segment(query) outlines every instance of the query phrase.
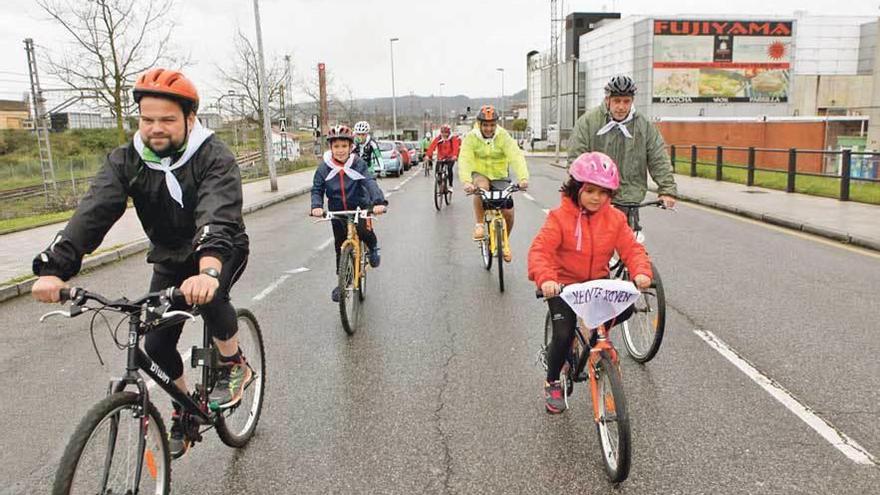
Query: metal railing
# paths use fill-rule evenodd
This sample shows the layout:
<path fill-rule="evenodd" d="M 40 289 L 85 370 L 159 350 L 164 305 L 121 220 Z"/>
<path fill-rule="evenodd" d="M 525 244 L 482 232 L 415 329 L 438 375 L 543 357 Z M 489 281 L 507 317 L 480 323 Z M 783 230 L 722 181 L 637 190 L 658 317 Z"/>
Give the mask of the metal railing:
<path fill-rule="evenodd" d="M 746 171 L 745 184 L 754 187 L 756 171 L 786 174 L 786 180 L 784 190 L 789 193 L 797 191 L 798 177 L 815 177 L 840 180 L 837 197 L 842 201 L 850 201 L 852 182 L 880 184 L 880 153 L 853 151 L 849 149 L 835 150 L 788 149 L 749 147 L 736 147 L 674 144 L 668 146 L 674 172 L 678 164 L 677 155 L 683 151 L 689 154 L 689 175 L 695 178 L 698 174 L 698 165 L 715 167 L 714 179 L 718 181 L 724 180 L 724 169 L 738 169 Z M 837 168 L 835 173 L 805 171 L 797 169 L 799 164 L 806 156 L 814 166 L 817 162 L 816 155 L 822 169 Z M 760 166 L 757 162 L 758 154 L 763 154 L 767 161 L 778 164 L 785 159 L 785 167 Z M 745 164 L 729 163 L 724 160 L 734 154 L 746 156 Z M 713 161 L 705 161 L 706 154 L 712 156 L 714 151 Z M 854 175 L 854 162 L 858 165 L 858 174 Z"/>

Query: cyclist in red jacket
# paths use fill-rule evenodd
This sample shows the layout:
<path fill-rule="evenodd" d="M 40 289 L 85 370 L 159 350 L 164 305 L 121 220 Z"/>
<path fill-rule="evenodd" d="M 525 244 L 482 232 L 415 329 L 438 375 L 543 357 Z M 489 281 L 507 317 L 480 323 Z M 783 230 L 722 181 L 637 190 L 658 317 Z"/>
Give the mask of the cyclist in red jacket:
<path fill-rule="evenodd" d="M 458 157 L 461 141 L 459 137 L 452 134 L 450 126 L 446 124 L 441 126 L 439 135 L 434 138 L 427 149 L 425 155 L 426 159 L 430 160 L 433 156 L 434 151 L 437 150 L 437 162 L 438 166 L 445 164 L 447 168 L 447 176 L 449 185 L 451 190 L 453 183 L 453 167 Z"/>

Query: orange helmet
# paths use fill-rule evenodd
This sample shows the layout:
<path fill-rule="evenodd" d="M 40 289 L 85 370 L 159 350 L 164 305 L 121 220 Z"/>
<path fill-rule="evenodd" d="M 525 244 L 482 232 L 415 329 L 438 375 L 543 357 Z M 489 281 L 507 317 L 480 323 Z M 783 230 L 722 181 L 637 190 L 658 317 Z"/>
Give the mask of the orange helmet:
<path fill-rule="evenodd" d="M 498 115 L 496 111 L 494 106 L 490 105 L 483 105 L 480 109 L 477 115 L 477 120 L 482 121 L 494 121 L 498 120 Z"/>
<path fill-rule="evenodd" d="M 134 87 L 133 94 L 135 102 L 139 103 L 142 97 L 151 95 L 167 97 L 192 106 L 192 111 L 196 113 L 199 103 L 199 95 L 193 83 L 180 72 L 161 68 L 155 68 L 146 72 L 139 77 Z"/>

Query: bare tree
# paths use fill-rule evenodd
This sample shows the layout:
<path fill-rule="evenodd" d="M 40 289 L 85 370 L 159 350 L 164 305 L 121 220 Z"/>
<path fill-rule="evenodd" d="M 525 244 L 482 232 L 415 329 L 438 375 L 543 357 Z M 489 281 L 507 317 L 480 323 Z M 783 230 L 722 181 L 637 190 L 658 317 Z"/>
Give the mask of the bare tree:
<path fill-rule="evenodd" d="M 248 37 L 239 29 L 235 38 L 235 53 L 227 67 L 216 67 L 222 78 L 235 93 L 241 95 L 245 114 L 243 116 L 249 123 L 257 124 L 262 132 L 263 120 L 263 110 L 260 101 L 260 84 L 258 58 L 254 45 Z M 279 97 L 287 77 L 286 66 L 282 59 L 275 57 L 267 67 L 266 82 L 267 80 L 270 111 L 270 117 L 275 114 L 271 111 L 273 103 L 280 104 Z M 260 150 L 265 152 L 265 141 L 260 139 Z"/>
<path fill-rule="evenodd" d="M 130 106 L 128 92 L 138 74 L 161 64 L 174 64 L 174 58 L 169 49 L 169 40 L 175 25 L 169 14 L 175 0 L 37 0 L 37 4 L 70 34 L 72 48 L 48 56 L 49 70 L 72 89 L 81 90 L 96 97 L 115 119 L 120 143 L 125 143 L 124 117 Z"/>

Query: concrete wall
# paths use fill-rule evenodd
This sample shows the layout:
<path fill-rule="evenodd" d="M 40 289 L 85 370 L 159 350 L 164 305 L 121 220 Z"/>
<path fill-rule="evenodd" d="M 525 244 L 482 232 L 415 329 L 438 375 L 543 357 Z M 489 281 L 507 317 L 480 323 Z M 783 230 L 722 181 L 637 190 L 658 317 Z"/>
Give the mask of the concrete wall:
<path fill-rule="evenodd" d="M 843 111 L 857 112 L 870 106 L 873 82 L 871 75 L 834 75 L 830 76 L 810 75 L 796 76 L 795 90 L 793 96 L 794 114 L 801 116 L 817 115 L 826 113 L 829 108 L 846 109 Z"/>

